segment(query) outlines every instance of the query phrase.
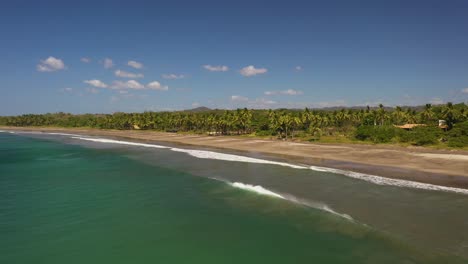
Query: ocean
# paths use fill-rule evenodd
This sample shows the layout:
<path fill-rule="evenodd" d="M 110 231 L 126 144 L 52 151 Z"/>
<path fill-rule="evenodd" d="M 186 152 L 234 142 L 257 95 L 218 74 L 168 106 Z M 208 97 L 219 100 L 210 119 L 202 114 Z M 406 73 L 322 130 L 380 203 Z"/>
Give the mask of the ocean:
<path fill-rule="evenodd" d="M 383 178 L 376 176 L 291 163 L 287 161 L 253 152 L 245 153 L 161 143 L 137 142 L 65 134 L 41 133 L 14 133 L 2 132 L 0 138 L 0 263 L 254 263 L 468 263 L 468 191 Z"/>

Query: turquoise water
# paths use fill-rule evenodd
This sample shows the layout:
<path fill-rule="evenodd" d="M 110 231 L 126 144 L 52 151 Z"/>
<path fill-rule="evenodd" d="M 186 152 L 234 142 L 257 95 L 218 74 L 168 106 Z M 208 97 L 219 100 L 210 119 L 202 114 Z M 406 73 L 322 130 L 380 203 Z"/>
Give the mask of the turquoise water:
<path fill-rule="evenodd" d="M 19 136 L 0 133 L 0 263 L 468 263 L 460 247 L 441 249 L 431 243 L 419 245 L 413 241 L 424 241 L 424 234 L 412 233 L 388 220 L 387 229 L 378 216 L 370 217 L 373 204 L 370 198 L 367 204 L 363 203 L 363 197 L 356 195 L 360 208 L 350 201 L 336 202 L 346 194 L 346 190 L 326 189 L 328 185 L 346 184 L 351 188 L 366 188 L 366 183 L 343 177 L 316 176 L 314 187 L 306 188 L 299 182 L 293 182 L 284 191 L 306 196 L 306 189 L 318 196 L 314 198 L 332 204 L 337 214 L 275 197 L 237 188 L 225 182 L 209 178 L 248 182 L 248 177 L 256 184 L 270 182 L 272 188 L 287 183 L 278 179 L 286 174 L 298 180 L 312 178 L 307 172 L 271 165 L 254 165 L 235 162 L 221 162 L 197 159 L 180 153 L 170 153 L 166 150 L 152 150 L 123 147 L 108 148 L 97 145 L 80 145 L 67 139 L 56 140 Z M 454 212 L 462 211 L 459 216 L 447 208 L 439 214 L 436 208 L 428 213 L 424 207 L 418 214 L 438 215 L 437 224 L 442 228 L 429 232 L 427 239 L 434 239 L 440 235 L 446 244 L 451 242 L 455 245 L 466 243 L 464 234 L 467 230 L 457 230 L 463 234 L 452 241 L 444 236 L 453 228 L 465 227 L 468 221 L 463 212 L 468 202 L 464 195 L 402 189 L 402 194 L 431 199 L 433 208 L 449 198 L 455 205 Z M 400 189 L 375 187 L 393 214 L 407 208 L 400 204 L 402 198 L 391 204 L 392 193 Z M 403 210 L 399 217 L 404 222 L 406 217 Z M 328 201 L 318 188 L 331 197 Z M 348 213 L 354 220 L 340 216 Z"/>

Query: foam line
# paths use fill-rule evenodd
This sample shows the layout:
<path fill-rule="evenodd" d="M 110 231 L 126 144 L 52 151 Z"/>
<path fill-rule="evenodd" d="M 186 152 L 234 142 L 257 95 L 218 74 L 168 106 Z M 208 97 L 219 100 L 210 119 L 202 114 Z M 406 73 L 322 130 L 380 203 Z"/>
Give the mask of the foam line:
<path fill-rule="evenodd" d="M 331 168 L 322 167 L 314 166 L 310 166 L 310 169 L 315 171 L 326 172 L 344 175 L 353 178 L 362 180 L 373 183 L 379 185 L 385 185 L 410 188 L 437 191 L 453 192 L 461 194 L 468 194 L 468 189 L 457 188 L 430 184 L 406 180 L 389 178 L 373 175 L 343 170 Z"/>
<path fill-rule="evenodd" d="M 170 148 L 169 147 L 158 145 L 142 143 L 132 142 L 116 140 L 100 138 L 95 138 L 77 137 L 73 136 L 72 138 L 74 139 L 78 139 L 88 141 L 103 143 L 119 144 L 122 145 L 138 146 L 150 148 L 166 149 Z"/>
<path fill-rule="evenodd" d="M 288 163 L 272 161 L 266 160 L 237 155 L 221 153 L 217 152 L 201 150 L 184 149 L 176 148 L 171 148 L 172 151 L 187 153 L 191 156 L 204 159 L 213 159 L 218 160 L 231 161 L 251 163 L 266 164 L 283 166 L 298 169 L 309 169 L 305 166 L 296 165 Z"/>
<path fill-rule="evenodd" d="M 262 195 L 266 195 L 282 199 L 286 199 L 285 197 L 279 194 L 266 189 L 259 185 L 251 185 L 238 182 L 233 182 L 235 183 L 229 183 L 234 187 L 239 188 L 241 189 L 250 191 L 255 192 Z"/>
<path fill-rule="evenodd" d="M 284 166 L 296 169 L 309 169 L 314 171 L 325 172 L 343 175 L 349 177 L 373 183 L 378 185 L 382 185 L 402 187 L 426 190 L 451 192 L 468 195 L 468 189 L 457 188 L 453 187 L 442 186 L 405 180 L 388 178 L 379 176 L 343 170 L 316 166 L 303 166 L 282 162 L 272 161 L 237 155 L 201 150 L 174 148 L 158 145 L 116 140 L 101 138 L 78 137 L 72 136 L 72 138 L 96 142 L 135 146 L 139 146 L 151 148 L 168 149 L 177 152 L 187 153 L 187 154 L 197 158 L 220 160 L 242 162 L 264 164 Z"/>
<path fill-rule="evenodd" d="M 45 133 L 47 132 L 42 132 L 44 133 L 52 135 L 56 135 L 67 136 L 72 136 L 79 137 L 83 135 L 75 134 L 61 133 L 49 132 Z"/>
<path fill-rule="evenodd" d="M 298 199 L 292 195 L 280 194 L 267 189 L 259 185 L 254 185 L 246 184 L 238 182 L 233 182 L 235 183 L 228 182 L 231 186 L 248 191 L 254 192 L 261 195 L 265 195 L 285 200 L 306 206 L 324 211 L 346 219 L 351 221 L 355 221 L 352 217 L 346 214 L 339 213 L 330 208 L 328 205 L 322 203 L 314 202 Z"/>
<path fill-rule="evenodd" d="M 337 169 L 315 166 L 303 166 L 282 162 L 271 161 L 243 156 L 221 153 L 210 151 L 185 149 L 175 148 L 170 149 L 179 152 L 183 152 L 198 158 L 231 161 L 265 164 L 285 166 L 297 169 L 310 169 L 316 171 L 334 173 L 369 182 L 380 185 L 385 185 L 427 190 L 453 192 L 463 194 L 468 194 L 468 189 L 442 186 L 405 180 L 388 178 L 379 176 Z"/>
<path fill-rule="evenodd" d="M 33 131 L 8 131 L 0 130 L 0 132 L 10 133 L 15 134 L 37 134 L 41 135 L 42 134 L 53 135 L 70 136 L 82 136 L 77 134 L 61 133 L 51 132 Z"/>

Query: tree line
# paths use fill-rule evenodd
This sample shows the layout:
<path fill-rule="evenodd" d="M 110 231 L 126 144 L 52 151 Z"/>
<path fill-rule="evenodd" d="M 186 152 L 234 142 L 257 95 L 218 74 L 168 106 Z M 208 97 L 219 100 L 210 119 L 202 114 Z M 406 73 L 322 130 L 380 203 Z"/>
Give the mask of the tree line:
<path fill-rule="evenodd" d="M 0 116 L 0 125 L 15 126 L 40 126 L 83 127 L 125 130 L 151 130 L 171 132 L 209 133 L 215 135 L 250 135 L 275 137 L 287 140 L 297 138 L 308 140 L 319 140 L 323 137 L 343 137 L 355 140 L 366 140 L 378 143 L 393 142 L 405 142 L 405 133 L 410 134 L 416 131 L 421 134 L 414 137 L 432 135 L 432 140 L 428 140 L 428 144 L 435 144 L 439 142 L 458 141 L 455 145 L 463 147 L 467 146 L 468 142 L 465 138 L 468 130 L 468 106 L 463 103 L 457 104 L 449 103 L 435 106 L 428 104 L 422 107 L 396 107 L 392 108 L 382 106 L 357 109 L 348 108 L 339 110 L 313 109 L 296 110 L 292 109 L 258 110 L 249 109 L 192 111 L 126 113 L 121 112 L 110 114 L 83 114 L 77 115 L 66 113 L 30 114 L 17 116 Z M 408 123 L 424 124 L 426 127 L 419 127 L 411 131 L 403 131 L 393 125 L 402 125 Z M 445 120 L 447 127 L 443 130 L 438 128 L 438 120 Z"/>

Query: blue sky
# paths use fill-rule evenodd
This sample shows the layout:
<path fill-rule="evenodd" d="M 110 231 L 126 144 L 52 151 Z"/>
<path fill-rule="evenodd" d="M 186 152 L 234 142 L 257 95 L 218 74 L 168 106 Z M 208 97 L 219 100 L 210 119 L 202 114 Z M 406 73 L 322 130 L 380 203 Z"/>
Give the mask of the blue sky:
<path fill-rule="evenodd" d="M 468 102 L 468 1 L 277 1 L 153 1 L 96 1 L 6 1 L 0 7 L 0 56 L 0 115 L 53 112 L 92 113 L 102 112 L 188 109 L 197 106 L 216 108 L 250 107 L 255 108 L 351 106 L 383 103 L 387 105 L 412 105 L 428 103 Z"/>

